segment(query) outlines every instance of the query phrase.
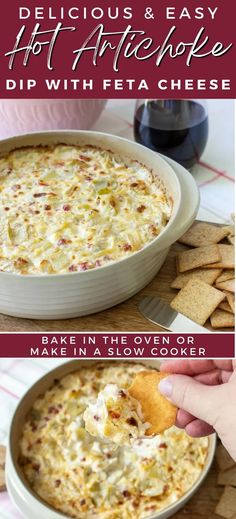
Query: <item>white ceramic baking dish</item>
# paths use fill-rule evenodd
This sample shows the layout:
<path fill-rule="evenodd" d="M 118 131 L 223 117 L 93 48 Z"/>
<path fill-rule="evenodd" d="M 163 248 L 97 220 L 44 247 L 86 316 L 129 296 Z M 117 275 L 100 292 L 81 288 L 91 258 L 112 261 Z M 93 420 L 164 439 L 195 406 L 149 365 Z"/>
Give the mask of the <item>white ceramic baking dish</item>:
<path fill-rule="evenodd" d="M 76 131 L 58 131 L 54 132 L 34 133 L 8 139 L 0 142 L 0 157 L 17 147 L 37 145 L 49 145 L 58 143 L 75 144 L 90 144 L 114 151 L 137 160 L 144 164 L 149 168 L 160 178 L 173 202 L 172 215 L 169 222 L 161 234 L 141 250 L 126 258 L 99 268 L 81 272 L 70 273 L 61 275 L 31 275 L 27 276 L 10 273 L 0 272 L 0 312 L 8 315 L 33 319 L 60 319 L 88 315 L 118 304 L 129 298 L 148 284 L 160 269 L 167 255 L 169 247 L 190 227 L 196 215 L 199 204 L 199 194 L 194 180 L 190 173 L 172 161 L 164 159 L 156 153 L 134 142 L 108 134 L 98 132 Z"/>
<path fill-rule="evenodd" d="M 31 388 L 22 399 L 18 405 L 13 418 L 10 430 L 7 452 L 6 467 L 6 476 L 7 488 L 11 498 L 25 519 L 69 519 L 63 514 L 59 513 L 48 506 L 33 493 L 25 479 L 18 464 L 19 450 L 19 441 L 23 424 L 26 416 L 33 404 L 36 398 L 50 387 L 55 379 L 59 379 L 67 374 L 83 367 L 97 363 L 99 361 L 87 360 L 74 360 L 61 365 L 57 368 L 49 372 L 35 384 Z M 211 466 L 214 456 L 216 444 L 216 435 L 209 436 L 209 448 L 206 463 L 201 475 L 191 489 L 178 501 L 162 511 L 155 514 L 145 519 L 166 519 L 174 514 L 194 495 L 201 485 Z M 159 360 L 152 360 L 142 361 L 142 358 L 131 362 L 140 362 L 147 366 L 158 368 L 159 364 Z M 130 362 L 127 360 L 122 360 L 122 362 Z"/>

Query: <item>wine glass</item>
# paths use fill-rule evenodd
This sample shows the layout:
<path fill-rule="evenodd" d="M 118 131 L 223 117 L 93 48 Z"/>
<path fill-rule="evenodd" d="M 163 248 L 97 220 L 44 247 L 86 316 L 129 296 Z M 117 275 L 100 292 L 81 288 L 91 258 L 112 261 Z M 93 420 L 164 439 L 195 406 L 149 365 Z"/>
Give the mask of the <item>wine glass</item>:
<path fill-rule="evenodd" d="M 164 99 L 162 100 L 137 100 L 136 104 L 134 124 L 134 132 L 135 140 L 140 143 L 175 160 L 183 166 L 188 169 L 198 162 L 205 148 L 208 137 L 208 115 L 207 104 L 205 100 L 168 100 Z"/>

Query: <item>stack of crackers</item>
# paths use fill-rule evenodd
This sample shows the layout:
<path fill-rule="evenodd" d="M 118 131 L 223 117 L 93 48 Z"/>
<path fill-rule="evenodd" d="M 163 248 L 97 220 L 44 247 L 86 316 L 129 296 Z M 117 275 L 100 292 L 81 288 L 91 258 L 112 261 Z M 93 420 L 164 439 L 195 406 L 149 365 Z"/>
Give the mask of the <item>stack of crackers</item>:
<path fill-rule="evenodd" d="M 211 326 L 216 329 L 221 328 L 230 328 L 234 326 L 235 301 L 235 278 L 234 225 L 220 226 L 203 222 L 195 222 L 191 228 L 179 239 L 179 242 L 187 246 L 187 249 L 177 254 L 176 261 L 177 276 L 171 284 L 172 288 L 180 290 L 171 303 L 171 307 L 202 326 L 210 319 Z"/>
<path fill-rule="evenodd" d="M 218 485 L 224 486 L 224 490 L 220 500 L 216 508 L 215 512 L 220 516 L 226 519 L 236 519 L 236 464 L 221 444 L 217 448 L 216 457 L 218 465 L 220 470 L 218 475 L 218 479 L 217 481 Z"/>

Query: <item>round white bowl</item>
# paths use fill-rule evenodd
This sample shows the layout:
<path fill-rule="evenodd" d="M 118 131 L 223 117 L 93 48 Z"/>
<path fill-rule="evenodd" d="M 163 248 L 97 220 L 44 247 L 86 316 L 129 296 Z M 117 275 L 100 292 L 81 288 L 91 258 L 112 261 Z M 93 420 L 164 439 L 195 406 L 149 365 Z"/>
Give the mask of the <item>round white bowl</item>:
<path fill-rule="evenodd" d="M 7 452 L 6 467 L 6 480 L 8 492 L 14 503 L 25 519 L 65 519 L 69 517 L 56 511 L 48 506 L 32 491 L 23 475 L 20 467 L 18 463 L 19 451 L 19 440 L 21 435 L 22 427 L 26 416 L 38 396 L 46 391 L 52 384 L 55 379 L 59 379 L 66 375 L 83 367 L 98 363 L 98 361 L 86 360 L 81 359 L 68 362 L 49 372 L 37 382 L 32 387 L 21 400 L 15 412 L 12 422 L 10 430 Z M 176 513 L 197 491 L 208 473 L 214 458 L 216 443 L 216 435 L 209 436 L 209 448 L 205 466 L 199 478 L 188 492 L 180 499 L 175 503 L 146 519 L 166 519 Z M 159 360 L 146 360 L 138 359 L 131 362 L 140 362 L 147 366 L 153 367 L 158 369 L 159 364 Z M 122 359 L 122 363 L 130 361 Z"/>
<path fill-rule="evenodd" d="M 100 115 L 106 104 L 106 100 L 102 99 L 0 99 L 0 118 L 1 122 L 0 129 L 0 138 L 2 139 L 24 133 L 28 133 L 34 131 L 57 130 L 67 129 L 88 130 L 96 121 Z"/>
<path fill-rule="evenodd" d="M 199 206 L 199 194 L 195 181 L 189 172 L 169 159 L 165 160 L 158 154 L 134 142 L 115 136 L 98 132 L 72 131 L 59 131 L 53 132 L 34 133 L 0 141 L 0 157 L 16 147 L 62 143 L 71 144 L 90 144 L 114 151 L 137 160 L 149 168 L 160 178 L 173 202 L 173 208 L 170 220 L 162 233 L 142 249 L 128 257 L 102 267 L 82 272 L 54 275 L 20 275 L 12 273 L 0 272 L 0 312 L 12 316 L 34 319 L 60 319 L 69 318 L 91 314 L 113 306 L 131 297 L 149 283 L 160 269 L 167 255 L 170 246 L 190 227 L 194 220 Z"/>

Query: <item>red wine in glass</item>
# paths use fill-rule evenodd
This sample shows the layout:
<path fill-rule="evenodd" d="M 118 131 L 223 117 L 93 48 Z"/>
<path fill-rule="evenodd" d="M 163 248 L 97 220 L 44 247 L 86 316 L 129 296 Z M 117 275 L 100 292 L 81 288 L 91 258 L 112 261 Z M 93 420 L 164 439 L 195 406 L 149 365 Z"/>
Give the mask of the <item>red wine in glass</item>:
<path fill-rule="evenodd" d="M 208 115 L 205 100 L 138 100 L 136 107 L 134 125 L 134 130 L 135 140 L 139 143 L 144 145 L 173 159 L 188 169 L 198 162 L 205 148 L 208 137 Z"/>

